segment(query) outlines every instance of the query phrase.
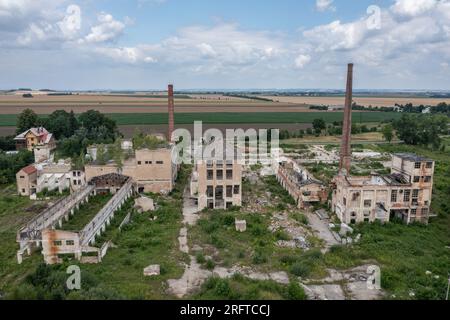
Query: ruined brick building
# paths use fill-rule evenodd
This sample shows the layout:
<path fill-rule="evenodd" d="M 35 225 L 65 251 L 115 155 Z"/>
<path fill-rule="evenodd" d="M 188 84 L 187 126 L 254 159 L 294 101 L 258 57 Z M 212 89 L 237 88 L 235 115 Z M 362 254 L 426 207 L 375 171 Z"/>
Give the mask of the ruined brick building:
<path fill-rule="evenodd" d="M 351 124 L 353 65 L 350 64 L 348 70 L 347 88 L 344 115 L 344 123 L 340 157 L 340 171 L 333 181 L 332 210 L 343 223 L 350 224 L 362 222 L 372 222 L 376 221 L 387 222 L 394 218 L 398 218 L 407 223 L 418 222 L 427 223 L 431 215 L 430 208 L 432 198 L 433 180 L 435 161 L 412 154 L 396 154 L 392 155 L 391 173 L 386 175 L 373 174 L 363 177 L 351 175 Z"/>

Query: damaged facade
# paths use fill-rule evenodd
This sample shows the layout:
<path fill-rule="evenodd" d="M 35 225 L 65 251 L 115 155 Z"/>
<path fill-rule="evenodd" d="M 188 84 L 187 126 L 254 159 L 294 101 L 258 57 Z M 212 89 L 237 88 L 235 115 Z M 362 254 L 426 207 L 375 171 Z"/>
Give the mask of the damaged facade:
<path fill-rule="evenodd" d="M 196 163 L 194 171 L 192 175 L 190 184 L 191 196 L 197 201 L 199 211 L 206 208 L 213 209 L 227 209 L 234 206 L 242 206 L 242 165 L 236 160 L 201 160 Z"/>
<path fill-rule="evenodd" d="M 62 256 L 70 256 L 83 263 L 100 263 L 111 243 L 106 241 L 101 247 L 95 247 L 96 240 L 106 229 L 110 224 L 116 211 L 122 207 L 127 199 L 133 195 L 134 190 L 131 178 L 116 174 L 109 174 L 92 180 L 90 184 L 62 199 L 35 217 L 19 230 L 17 234 L 17 242 L 21 245 L 16 257 L 21 264 L 25 251 L 29 256 L 36 247 L 42 247 L 42 253 L 47 264 L 62 263 Z M 80 231 L 73 231 L 57 230 L 73 215 L 77 214 L 80 205 L 89 201 L 89 198 L 99 192 L 109 192 L 114 195 L 99 212 Z"/>
<path fill-rule="evenodd" d="M 86 184 L 85 173 L 81 170 L 72 169 L 70 161 L 61 160 L 57 163 L 55 163 L 48 161 L 36 164 L 30 165 L 20 170 L 16 175 L 17 191 L 20 196 L 31 196 L 44 190 L 51 191 L 57 191 L 61 193 L 66 190 L 70 190 L 72 192 L 78 190 Z"/>
<path fill-rule="evenodd" d="M 318 203 L 326 203 L 328 196 L 327 187 L 320 181 L 316 179 L 305 169 L 299 166 L 291 160 L 289 159 L 280 163 L 276 172 L 276 176 L 278 181 L 281 185 L 294 199 L 297 203 L 299 209 L 307 209 L 312 205 Z"/>
<path fill-rule="evenodd" d="M 90 182 L 93 178 L 107 174 L 116 173 L 130 177 L 136 185 L 139 192 L 168 193 L 173 190 L 178 171 L 178 165 L 172 160 L 175 155 L 174 150 L 175 146 L 169 143 L 167 146 L 150 149 L 146 149 L 134 150 L 129 158 L 125 160 L 119 165 L 113 161 L 109 161 L 108 163 L 101 165 L 95 163 L 95 159 L 93 156 L 93 162 L 85 165 L 86 180 Z"/>
<path fill-rule="evenodd" d="M 35 160 L 36 163 L 42 162 L 50 159 L 52 151 L 56 148 L 56 142 L 52 133 L 48 132 L 44 127 L 39 127 L 35 128 L 31 128 L 22 133 L 18 135 L 14 138 L 16 145 L 16 150 L 26 149 L 30 151 L 34 152 Z"/>
<path fill-rule="evenodd" d="M 414 222 L 428 223 L 429 217 L 432 216 L 430 209 L 432 194 L 434 169 L 435 165 L 433 160 L 411 154 L 394 154 L 392 158 L 391 173 L 387 175 L 374 175 L 363 177 L 351 175 L 351 114 L 353 65 L 349 65 L 343 132 L 340 157 L 340 173 L 333 179 L 332 210 L 343 223 L 350 224 L 362 222 L 372 222 L 376 221 L 387 222 L 394 218 L 397 218 L 408 224 Z"/>

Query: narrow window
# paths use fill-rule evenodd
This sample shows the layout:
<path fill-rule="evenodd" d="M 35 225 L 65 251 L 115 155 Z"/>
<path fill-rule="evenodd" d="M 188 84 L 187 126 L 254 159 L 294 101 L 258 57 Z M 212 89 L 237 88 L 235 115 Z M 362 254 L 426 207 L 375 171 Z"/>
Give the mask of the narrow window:
<path fill-rule="evenodd" d="M 404 193 L 404 202 L 409 202 L 410 200 L 411 190 L 405 190 Z"/>
<path fill-rule="evenodd" d="M 397 202 L 398 190 L 392 190 L 391 195 L 391 202 Z"/>

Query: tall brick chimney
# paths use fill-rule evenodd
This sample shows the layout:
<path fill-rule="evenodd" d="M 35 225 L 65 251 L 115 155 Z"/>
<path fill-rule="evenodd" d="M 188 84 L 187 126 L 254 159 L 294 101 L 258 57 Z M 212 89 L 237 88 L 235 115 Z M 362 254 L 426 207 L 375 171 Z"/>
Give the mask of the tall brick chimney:
<path fill-rule="evenodd" d="M 346 89 L 345 104 L 343 124 L 343 132 L 341 145 L 340 156 L 340 170 L 344 169 L 346 170 L 346 174 L 350 174 L 351 164 L 351 158 L 352 154 L 351 149 L 351 139 L 352 117 L 352 101 L 353 79 L 353 63 L 348 64 L 347 81 Z"/>
<path fill-rule="evenodd" d="M 172 134 L 174 130 L 174 101 L 173 90 L 173 86 L 174 85 L 170 84 L 168 86 L 168 112 L 169 120 L 168 127 L 169 125 L 168 132 L 168 141 L 171 142 L 172 142 Z"/>

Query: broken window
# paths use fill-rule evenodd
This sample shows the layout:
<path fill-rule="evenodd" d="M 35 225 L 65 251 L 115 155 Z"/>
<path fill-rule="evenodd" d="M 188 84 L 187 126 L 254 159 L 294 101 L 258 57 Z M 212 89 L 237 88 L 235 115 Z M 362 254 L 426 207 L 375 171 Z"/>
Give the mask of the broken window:
<path fill-rule="evenodd" d="M 223 186 L 217 186 L 215 192 L 215 196 L 216 200 L 222 200 L 223 198 Z"/>
<path fill-rule="evenodd" d="M 241 186 L 237 185 L 235 186 L 234 187 L 234 194 L 236 195 L 240 194 L 240 187 Z"/>
<path fill-rule="evenodd" d="M 231 186 L 226 186 L 226 196 L 227 198 L 231 198 L 233 193 L 233 187 Z"/>
<path fill-rule="evenodd" d="M 392 190 L 391 195 L 391 202 L 397 202 L 398 192 L 398 190 Z"/>
<path fill-rule="evenodd" d="M 415 183 L 419 183 L 420 181 L 420 176 L 414 176 L 414 178 L 413 182 Z"/>
<path fill-rule="evenodd" d="M 207 163 L 207 168 L 212 168 L 213 166 L 213 161 L 212 160 L 208 160 Z"/>
<path fill-rule="evenodd" d="M 138 165 L 141 165 L 143 163 L 140 161 L 138 161 Z"/>
<path fill-rule="evenodd" d="M 74 240 L 67 240 L 66 243 L 67 246 L 74 246 L 75 244 Z"/>
<path fill-rule="evenodd" d="M 216 176 L 217 180 L 223 180 L 223 170 L 217 170 L 216 172 Z"/>
<path fill-rule="evenodd" d="M 344 196 L 343 201 L 344 206 L 346 206 L 347 202 L 346 198 Z"/>
<path fill-rule="evenodd" d="M 207 170 L 207 180 L 213 180 L 214 174 L 213 170 Z"/>
<path fill-rule="evenodd" d="M 214 194 L 213 186 L 207 186 L 207 192 L 206 190 L 207 196 L 207 197 L 211 198 L 215 195 Z"/>
<path fill-rule="evenodd" d="M 369 207 L 369 209 L 372 205 L 372 201 L 370 200 L 364 200 L 364 207 Z"/>
<path fill-rule="evenodd" d="M 227 170 L 226 173 L 226 179 L 229 180 L 233 179 L 233 170 Z"/>
<path fill-rule="evenodd" d="M 424 178 L 424 182 L 426 183 L 430 183 L 432 179 L 432 177 L 431 176 L 427 176 Z"/>
<path fill-rule="evenodd" d="M 233 165 L 233 161 L 229 160 L 227 160 L 226 163 L 227 168 L 231 168 Z"/>
<path fill-rule="evenodd" d="M 357 201 L 360 195 L 360 193 L 358 192 L 354 192 L 352 195 L 352 201 Z"/>
<path fill-rule="evenodd" d="M 210 209 L 214 209 L 214 204 L 213 200 L 208 200 L 207 203 L 207 207 Z"/>
<path fill-rule="evenodd" d="M 409 202 L 410 200 L 411 190 L 405 190 L 404 193 L 404 202 Z"/>
<path fill-rule="evenodd" d="M 419 190 L 418 189 L 414 189 L 412 194 L 412 198 L 418 198 L 419 194 Z"/>
<path fill-rule="evenodd" d="M 62 246 L 62 241 L 60 240 L 55 240 L 54 242 L 53 240 L 53 245 L 56 246 Z"/>
<path fill-rule="evenodd" d="M 421 212 L 422 216 L 424 216 L 428 215 L 429 211 L 429 209 L 427 208 L 422 208 Z"/>
<path fill-rule="evenodd" d="M 162 161 L 156 161 L 156 164 L 161 165 L 165 163 Z"/>
<path fill-rule="evenodd" d="M 411 215 L 416 215 L 417 213 L 417 209 L 411 209 Z"/>
<path fill-rule="evenodd" d="M 433 167 L 433 162 L 427 162 L 426 164 L 426 168 L 430 169 L 431 168 Z"/>
<path fill-rule="evenodd" d="M 233 203 L 231 202 L 226 202 L 226 209 L 230 209 L 233 205 Z"/>
<path fill-rule="evenodd" d="M 217 161 L 216 163 L 216 167 L 219 168 L 223 168 L 223 161 Z"/>

